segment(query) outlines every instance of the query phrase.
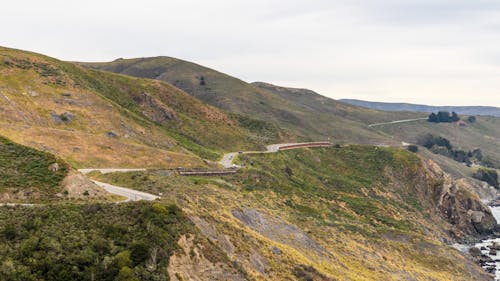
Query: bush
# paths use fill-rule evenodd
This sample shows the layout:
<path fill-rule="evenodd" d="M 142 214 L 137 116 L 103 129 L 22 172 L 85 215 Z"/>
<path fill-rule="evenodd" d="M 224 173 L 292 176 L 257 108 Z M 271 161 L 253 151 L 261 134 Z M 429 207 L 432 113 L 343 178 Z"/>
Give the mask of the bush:
<path fill-rule="evenodd" d="M 483 168 L 479 168 L 473 175 L 473 177 L 482 181 L 486 182 L 490 185 L 498 189 L 500 188 L 500 186 L 498 180 L 498 172 L 497 174 L 496 170 Z"/>
<path fill-rule="evenodd" d="M 452 112 L 450 116 L 450 112 L 446 111 L 440 111 L 436 114 L 437 113 L 431 113 L 428 118 L 428 122 L 439 123 L 447 123 L 456 122 L 460 120 L 460 119 L 459 115 L 455 112 Z"/>
<path fill-rule="evenodd" d="M 409 145 L 407 148 L 408 151 L 415 153 L 417 153 L 419 150 L 418 146 L 414 145 Z"/>
<path fill-rule="evenodd" d="M 420 138 L 418 141 L 419 144 L 429 149 L 430 149 L 434 146 L 438 146 L 447 148 L 449 150 L 453 149 L 453 147 L 448 139 L 444 138 L 440 136 L 435 136 L 431 134 L 427 134 Z"/>

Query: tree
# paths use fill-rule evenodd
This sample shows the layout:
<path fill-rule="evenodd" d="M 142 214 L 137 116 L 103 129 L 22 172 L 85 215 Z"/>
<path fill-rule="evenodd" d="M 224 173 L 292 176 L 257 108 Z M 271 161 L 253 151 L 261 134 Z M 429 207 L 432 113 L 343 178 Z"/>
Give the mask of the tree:
<path fill-rule="evenodd" d="M 493 169 L 479 168 L 473 175 L 474 178 L 487 182 L 490 185 L 498 189 L 500 188 L 500 185 L 498 181 L 498 173 Z"/>
<path fill-rule="evenodd" d="M 417 153 L 419 149 L 418 146 L 414 145 L 410 145 L 407 147 L 408 151 L 415 153 Z"/>
<path fill-rule="evenodd" d="M 447 111 L 439 111 L 437 115 L 438 117 L 439 122 L 444 122 L 442 123 L 451 122 L 451 120 L 450 113 Z"/>
<path fill-rule="evenodd" d="M 469 123 L 475 123 L 476 121 L 476 116 L 469 116 L 467 120 L 468 120 Z"/>
<path fill-rule="evenodd" d="M 439 123 L 439 119 L 437 115 L 435 113 L 431 113 L 428 118 L 428 122 Z"/>
<path fill-rule="evenodd" d="M 460 118 L 456 112 L 452 112 L 452 115 L 450 119 L 451 119 L 451 122 L 456 122 L 460 121 Z"/>

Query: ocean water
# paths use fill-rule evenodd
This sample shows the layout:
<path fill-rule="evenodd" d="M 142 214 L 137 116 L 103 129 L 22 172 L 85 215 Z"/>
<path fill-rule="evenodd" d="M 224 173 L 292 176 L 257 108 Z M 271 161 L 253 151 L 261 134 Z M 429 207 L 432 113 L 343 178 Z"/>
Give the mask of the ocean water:
<path fill-rule="evenodd" d="M 481 252 L 486 255 L 491 257 L 494 261 L 490 263 L 487 263 L 486 267 L 494 266 L 496 270 L 495 271 L 495 281 L 500 281 L 500 251 L 498 251 L 497 255 L 489 255 L 489 251 L 488 249 L 486 250 L 482 250 Z M 479 248 L 483 247 L 487 247 L 491 245 L 496 242 L 496 243 L 500 243 L 500 237 L 497 238 L 484 240 L 479 243 L 478 243 L 473 246 Z M 496 218 L 497 222 L 500 222 L 500 207 L 490 207 L 493 215 Z"/>

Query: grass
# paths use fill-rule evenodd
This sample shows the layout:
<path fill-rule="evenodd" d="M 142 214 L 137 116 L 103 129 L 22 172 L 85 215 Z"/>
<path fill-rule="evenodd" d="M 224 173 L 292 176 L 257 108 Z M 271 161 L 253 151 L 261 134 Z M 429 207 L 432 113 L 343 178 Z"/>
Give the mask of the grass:
<path fill-rule="evenodd" d="M 63 161 L 48 153 L 36 150 L 25 146 L 19 145 L 7 139 L 0 137 L 0 190 L 4 192 L 24 190 L 31 188 L 41 193 L 42 197 L 54 196 L 60 190 L 62 181 L 66 176 L 69 170 L 69 166 Z M 57 171 L 52 171 L 48 168 L 57 163 L 58 168 Z"/>
<path fill-rule="evenodd" d="M 262 122 L 273 123 L 292 132 L 291 138 L 305 140 L 330 138 L 340 142 L 372 143 L 391 142 L 389 137 L 367 127 L 367 124 L 419 117 L 424 117 L 420 113 L 391 113 L 366 109 L 349 105 L 332 100 L 307 90 L 282 88 L 267 84 L 260 83 L 250 84 L 225 74 L 190 62 L 168 57 L 155 57 L 136 59 L 122 59 L 107 63 L 92 63 L 82 64 L 88 67 L 110 71 L 145 78 L 157 79 L 167 82 L 212 105 L 245 118 L 257 119 Z M 259 122 L 240 119 L 240 121 L 251 130 L 258 130 L 262 133 L 277 137 Z M 202 76 L 204 83 L 200 83 Z"/>
<path fill-rule="evenodd" d="M 239 125 L 238 121 L 222 111 L 203 103 L 169 84 L 145 79 L 141 79 L 86 69 L 72 63 L 64 62 L 37 54 L 0 47 L 0 68 L 2 92 L 0 98 L 3 110 L 0 114 L 0 122 L 5 123 L 0 129 L 0 134 L 26 145 L 38 148 L 45 147 L 78 167 L 94 165 L 133 166 L 152 167 L 205 166 L 201 158 L 214 160 L 219 159 L 223 151 L 233 151 L 245 149 L 262 149 L 264 140 Z M 52 120 L 51 114 L 60 115 L 66 112 L 72 113 L 76 117 L 70 121 L 57 123 Z M 117 136 L 111 140 L 106 134 L 113 131 Z M 67 142 L 60 139 L 66 137 L 64 132 L 71 132 Z M 53 131 L 49 134 L 45 133 L 46 129 Z"/>
<path fill-rule="evenodd" d="M 271 154 L 241 155 L 239 161 L 247 166 L 234 175 L 222 177 L 183 177 L 172 175 L 163 175 L 155 171 L 114 174 L 92 174 L 96 179 L 155 193 L 162 193 L 164 197 L 174 201 L 192 216 L 203 219 L 204 223 L 197 223 L 218 245 L 227 245 L 228 238 L 235 250 L 231 259 L 240 264 L 247 270 L 255 270 L 248 257 L 259 255 L 265 258 L 269 264 L 272 275 L 265 277 L 256 273 L 253 277 L 274 280 L 294 279 L 293 268 L 298 264 L 309 264 L 322 274 L 342 280 L 399 280 L 402 275 L 434 280 L 457 280 L 478 279 L 456 264 L 470 263 L 455 251 L 438 241 L 439 223 L 429 217 L 429 198 L 422 197 L 426 184 L 416 180 L 424 175 L 420 160 L 415 154 L 396 149 L 361 146 L 351 146 L 342 148 L 324 148 L 287 151 Z M 297 241 L 287 244 L 267 238 L 266 233 L 257 233 L 244 225 L 232 215 L 232 210 L 252 208 L 271 216 L 277 217 L 297 226 L 329 252 L 332 256 L 317 260 Z M 273 247 L 279 248 L 283 253 L 277 256 L 269 250 Z M 436 264 L 429 271 L 429 262 Z M 428 235 L 428 231 L 434 232 L 436 236 Z M 433 244 L 433 248 L 424 246 Z"/>

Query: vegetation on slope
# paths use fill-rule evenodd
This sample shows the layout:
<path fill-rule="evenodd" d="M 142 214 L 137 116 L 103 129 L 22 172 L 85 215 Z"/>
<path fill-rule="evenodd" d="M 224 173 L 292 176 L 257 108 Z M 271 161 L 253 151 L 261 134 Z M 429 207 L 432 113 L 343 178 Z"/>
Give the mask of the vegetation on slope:
<path fill-rule="evenodd" d="M 0 218 L 2 222 L 0 229 L 0 280 L 59 280 L 63 281 L 72 280 L 170 280 L 166 271 L 170 258 L 179 247 L 177 242 L 182 235 L 198 233 L 193 225 L 177 206 L 158 203 L 148 203 L 74 205 L 70 204 L 33 207 L 0 208 Z M 206 242 L 205 249 L 207 256 L 211 252 L 214 259 L 224 259 L 224 254 Z"/>
<path fill-rule="evenodd" d="M 264 145 L 262 138 L 241 127 L 236 119 L 213 107 L 203 103 L 184 92 L 164 82 L 135 78 L 83 68 L 71 63 L 60 61 L 40 55 L 6 48 L 0 48 L 0 110 L 1 133 L 18 142 L 44 150 L 52 151 L 77 166 L 145 166 L 149 167 L 168 166 L 172 167 L 181 166 L 205 165 L 199 157 L 215 160 L 219 158 L 222 150 L 257 149 Z"/>
<path fill-rule="evenodd" d="M 301 268 L 325 278 L 345 280 L 395 280 L 408 279 L 431 280 L 487 280 L 483 272 L 460 254 L 442 243 L 453 232 L 458 236 L 477 235 L 473 227 L 460 229 L 443 216 L 437 203 L 443 189 L 445 179 L 430 173 L 416 155 L 402 150 L 356 146 L 340 148 L 307 149 L 260 155 L 242 155 L 239 161 L 248 167 L 234 175 L 221 178 L 180 177 L 157 171 L 99 175 L 92 175 L 100 179 L 151 192 L 161 192 L 185 209 L 201 231 L 222 248 L 234 262 L 240 264 L 251 278 L 258 280 L 276 280 L 295 279 L 305 274 L 294 269 Z M 458 186 L 459 193 L 453 195 L 458 201 L 476 202 L 475 197 Z M 456 212 L 455 206 L 446 210 L 455 216 L 464 216 L 464 212 Z"/>
<path fill-rule="evenodd" d="M 63 161 L 48 153 L 39 151 L 28 147 L 16 144 L 5 138 L 0 137 L 0 193 L 21 193 L 25 192 L 32 193 L 37 193 L 41 199 L 46 199 L 56 196 L 54 195 L 62 190 L 62 182 L 67 175 L 70 167 Z"/>
<path fill-rule="evenodd" d="M 156 57 L 152 58 L 128 59 L 119 59 L 109 63 L 84 63 L 85 66 L 140 77 L 156 79 L 168 82 L 175 86 L 208 103 L 227 111 L 278 124 L 281 127 L 289 129 L 299 133 L 304 140 L 308 139 L 329 138 L 341 141 L 354 141 L 360 143 L 370 143 L 391 142 L 387 137 L 366 127 L 367 124 L 408 118 L 423 115 L 412 113 L 389 113 L 359 108 L 335 101 L 308 90 L 283 88 L 263 83 L 250 84 L 220 72 L 192 63 L 168 57 Z"/>

